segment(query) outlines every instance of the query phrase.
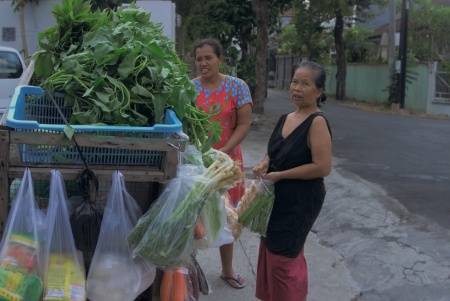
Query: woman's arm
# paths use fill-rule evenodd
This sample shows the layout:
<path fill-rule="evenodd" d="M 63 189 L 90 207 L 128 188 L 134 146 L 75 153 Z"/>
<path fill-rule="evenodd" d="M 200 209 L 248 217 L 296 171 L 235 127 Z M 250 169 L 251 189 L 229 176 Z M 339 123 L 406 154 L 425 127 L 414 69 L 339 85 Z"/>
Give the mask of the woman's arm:
<path fill-rule="evenodd" d="M 268 180 L 274 183 L 282 179 L 298 179 L 307 180 L 327 176 L 331 172 L 332 156 L 332 149 L 331 136 L 327 126 L 326 120 L 323 117 L 319 116 L 313 119 L 309 132 L 309 148 L 311 149 L 312 159 L 312 163 L 293 168 L 288 170 L 266 174 L 263 178 Z"/>
<path fill-rule="evenodd" d="M 228 137 L 228 140 L 220 150 L 226 153 L 228 153 L 241 143 L 247 135 L 250 129 L 251 123 L 251 119 L 252 107 L 250 103 L 247 103 L 241 107 L 236 108 L 236 126 L 230 137 Z"/>

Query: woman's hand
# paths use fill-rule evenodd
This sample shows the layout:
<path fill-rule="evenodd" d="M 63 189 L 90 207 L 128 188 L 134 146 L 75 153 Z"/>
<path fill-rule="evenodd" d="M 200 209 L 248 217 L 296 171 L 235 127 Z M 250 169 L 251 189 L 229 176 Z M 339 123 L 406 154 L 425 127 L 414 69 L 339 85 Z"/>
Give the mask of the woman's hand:
<path fill-rule="evenodd" d="M 253 168 L 253 172 L 256 177 L 259 178 L 263 178 L 266 173 L 267 173 L 269 166 L 269 159 L 267 155 L 266 155 L 263 160 L 262 160 L 256 164 Z"/>
<path fill-rule="evenodd" d="M 275 183 L 281 179 L 281 172 L 269 172 L 271 173 L 267 173 L 261 178 L 272 183 Z"/>

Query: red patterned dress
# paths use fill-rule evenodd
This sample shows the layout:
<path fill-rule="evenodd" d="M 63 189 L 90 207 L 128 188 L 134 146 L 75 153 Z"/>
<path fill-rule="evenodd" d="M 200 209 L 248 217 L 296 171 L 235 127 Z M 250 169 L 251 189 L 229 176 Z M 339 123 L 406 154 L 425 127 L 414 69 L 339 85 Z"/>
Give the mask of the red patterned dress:
<path fill-rule="evenodd" d="M 252 101 L 250 91 L 245 81 L 238 78 L 227 75 L 225 79 L 217 89 L 213 91 L 208 90 L 202 87 L 200 80 L 196 78 L 192 80 L 196 87 L 199 93 L 197 100 L 197 106 L 208 112 L 208 110 L 214 106 L 214 111 L 220 110 L 225 104 L 226 106 L 218 115 L 213 117 L 212 121 L 219 119 L 221 122 L 221 128 L 223 132 L 221 135 L 221 140 L 214 145 L 214 149 L 218 149 L 222 148 L 235 129 L 236 123 L 236 110 L 248 103 L 252 104 Z M 230 195 L 232 203 L 236 206 L 244 193 L 245 189 L 244 180 L 228 191 Z M 232 159 L 238 161 L 241 168 L 243 171 L 242 155 L 240 145 L 238 145 L 228 153 Z"/>

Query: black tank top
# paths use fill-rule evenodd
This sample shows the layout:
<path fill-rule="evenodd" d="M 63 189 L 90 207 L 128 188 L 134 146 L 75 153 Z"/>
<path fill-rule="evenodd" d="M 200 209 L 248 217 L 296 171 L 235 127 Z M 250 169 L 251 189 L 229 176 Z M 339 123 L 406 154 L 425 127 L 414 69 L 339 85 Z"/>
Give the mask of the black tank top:
<path fill-rule="evenodd" d="M 325 189 L 323 178 L 317 178 L 309 180 L 287 179 L 281 180 L 275 183 L 275 199 L 273 209 L 269 221 L 267 232 L 264 241 L 269 251 L 275 254 L 293 258 L 297 257 L 303 248 L 307 236 L 320 212 L 325 196 Z M 284 139 L 281 132 L 286 119 L 287 114 L 281 116 L 270 138 L 268 146 L 268 154 L 270 159 L 269 172 L 287 170 L 305 164 L 312 163 L 312 155 L 308 145 L 308 135 L 309 129 L 314 118 L 318 116 L 323 116 L 322 112 L 318 112 L 311 115 L 296 128 Z M 331 130 L 328 122 L 325 118 L 329 130 L 331 135 Z"/>

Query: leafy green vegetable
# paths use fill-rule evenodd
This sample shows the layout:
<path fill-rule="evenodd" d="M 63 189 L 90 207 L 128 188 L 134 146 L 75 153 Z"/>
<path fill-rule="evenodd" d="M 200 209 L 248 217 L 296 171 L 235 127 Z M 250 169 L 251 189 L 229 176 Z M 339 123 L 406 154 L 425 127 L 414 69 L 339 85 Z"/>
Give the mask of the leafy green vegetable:
<path fill-rule="evenodd" d="M 266 232 L 268 223 L 273 206 L 274 200 L 274 184 L 266 185 L 263 180 L 258 180 L 257 184 L 255 179 L 250 185 L 257 188 L 255 189 L 247 189 L 241 201 L 246 203 L 239 204 L 237 209 L 239 217 L 238 218 L 238 222 L 243 226 L 248 228 L 253 232 L 261 234 L 265 234 Z"/>
<path fill-rule="evenodd" d="M 53 13 L 58 25 L 38 34 L 40 50 L 34 54 L 36 82 L 44 88 L 66 93 L 65 105 L 72 107 L 73 113 L 70 124 L 87 124 L 133 126 L 151 126 L 157 123 L 164 123 L 164 113 L 167 108 L 173 109 L 183 124 L 183 129 L 190 138 L 190 142 L 203 152 L 211 148 L 221 137 L 220 121 L 210 122 L 210 117 L 218 112 L 204 112 L 197 107 L 196 99 L 197 93 L 193 84 L 187 76 L 187 66 L 179 58 L 170 39 L 162 34 L 162 26 L 150 21 L 150 14 L 132 4 L 127 8 L 120 7 L 116 11 L 108 10 L 91 12 L 91 5 L 89 1 L 75 0 L 62 0 L 62 6 L 54 5 Z"/>

